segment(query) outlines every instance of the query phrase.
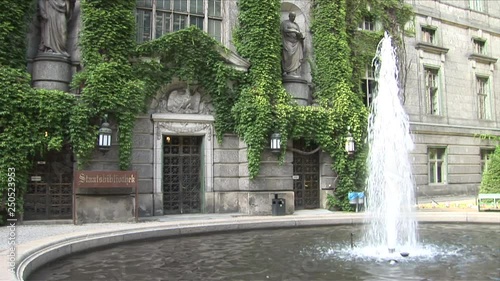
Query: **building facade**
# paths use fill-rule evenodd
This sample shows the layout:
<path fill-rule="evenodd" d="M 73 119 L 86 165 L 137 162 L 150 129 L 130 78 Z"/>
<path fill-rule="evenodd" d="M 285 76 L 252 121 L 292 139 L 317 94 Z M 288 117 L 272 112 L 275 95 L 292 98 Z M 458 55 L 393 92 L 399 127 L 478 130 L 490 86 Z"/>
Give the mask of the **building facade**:
<path fill-rule="evenodd" d="M 411 128 L 416 146 L 412 153 L 413 169 L 418 192 L 423 195 L 476 194 L 481 181 L 481 177 L 488 155 L 493 152 L 496 143 L 481 139 L 479 135 L 500 135 L 500 98 L 499 94 L 500 80 L 498 65 L 500 37 L 500 2 L 475 0 L 473 1 L 405 1 L 413 6 L 415 14 L 413 29 L 413 36 L 406 37 L 406 60 L 409 68 L 406 85 L 405 106 L 410 118 Z"/>
<path fill-rule="evenodd" d="M 326 194 L 332 194 L 337 180 L 330 156 L 299 141 L 289 142 L 284 163 L 279 166 L 277 155 L 266 149 L 263 153 L 260 172 L 256 179 L 250 179 L 248 171 L 247 146 L 237 135 L 229 134 L 218 140 L 214 131 L 214 115 L 210 94 L 198 85 L 188 85 L 180 80 L 165 85 L 150 103 L 147 113 L 138 116 L 134 131 L 131 169 L 138 172 L 139 188 L 139 216 L 193 213 L 236 213 L 254 215 L 271 214 L 275 197 L 285 199 L 286 214 L 305 208 L 326 208 Z M 416 146 L 411 154 L 417 193 L 423 195 L 473 194 L 477 192 L 488 154 L 494 149 L 495 143 L 479 138 L 480 134 L 500 135 L 500 82 L 497 59 L 500 53 L 500 26 L 500 3 L 493 1 L 405 1 L 413 6 L 416 18 L 407 28 L 413 31 L 405 38 L 406 44 L 407 77 L 405 95 L 405 107 L 409 116 Z M 250 64 L 237 54 L 232 43 L 232 33 L 237 23 L 237 1 L 211 0 L 166 1 L 162 0 L 138 0 L 136 13 L 137 39 L 139 43 L 194 25 L 205 31 L 233 52 L 225 54 L 227 64 L 240 71 L 246 71 Z M 50 161 L 40 160 L 34 170 L 27 197 L 26 218 L 67 218 L 72 211 L 71 171 L 58 177 L 58 185 L 66 188 L 58 191 L 59 198 L 67 198 L 57 204 L 39 198 L 47 195 L 48 185 L 36 178 L 44 173 L 57 173 Z M 313 59 L 310 1 L 282 1 L 281 17 L 284 22 L 292 11 L 296 16 L 295 20 L 305 37 L 303 48 L 305 60 L 297 77 L 284 79 L 284 85 L 303 105 L 312 104 L 311 67 L 306 59 Z M 83 209 L 77 212 L 84 222 L 127 220 L 134 205 L 134 199 L 115 190 L 104 190 L 97 192 L 80 191 L 74 198 Z M 89 166 L 89 170 L 118 170 L 118 152 L 119 140 L 114 127 L 112 149 L 104 155 L 96 151 Z M 77 40 L 81 22 L 76 15 L 70 23 L 68 45 L 71 59 L 65 67 L 75 73 L 81 68 Z M 46 68 L 32 64 L 37 60 L 34 46 L 38 39 L 34 28 L 28 36 L 32 47 L 28 53 L 30 72 L 38 78 Z M 124 210 L 125 214 L 114 214 L 116 209 Z M 76 0 L 75 11 L 78 16 L 79 1 Z M 40 82 L 43 88 L 48 83 Z"/>

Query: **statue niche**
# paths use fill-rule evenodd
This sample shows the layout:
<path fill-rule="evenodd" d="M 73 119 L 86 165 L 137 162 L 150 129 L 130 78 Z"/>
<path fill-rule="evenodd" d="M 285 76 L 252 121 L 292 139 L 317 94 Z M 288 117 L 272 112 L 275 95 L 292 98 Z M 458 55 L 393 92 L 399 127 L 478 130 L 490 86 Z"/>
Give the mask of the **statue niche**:
<path fill-rule="evenodd" d="M 157 107 L 157 111 L 161 113 L 170 113 L 193 114 L 211 114 L 213 111 L 208 95 L 203 95 L 197 90 L 192 91 L 188 88 L 178 88 L 171 91 L 161 97 Z"/>

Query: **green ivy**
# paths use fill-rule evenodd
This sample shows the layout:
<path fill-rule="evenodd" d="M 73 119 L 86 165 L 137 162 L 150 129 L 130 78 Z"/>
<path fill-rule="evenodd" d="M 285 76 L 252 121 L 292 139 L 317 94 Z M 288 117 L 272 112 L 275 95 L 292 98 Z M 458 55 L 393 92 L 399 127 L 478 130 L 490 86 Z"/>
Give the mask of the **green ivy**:
<path fill-rule="evenodd" d="M 7 185 L 6 169 L 15 164 L 18 206 L 22 209 L 22 200 L 33 158 L 50 150 L 59 150 L 65 144 L 71 143 L 81 169 L 95 148 L 97 130 L 104 114 L 109 114 L 119 130 L 120 169 L 129 169 L 132 144 L 132 131 L 136 116 L 161 87 L 176 78 L 191 84 L 200 84 L 211 96 L 215 109 L 215 127 L 218 140 L 227 132 L 236 132 L 248 146 L 249 173 L 251 178 L 258 176 L 262 151 L 267 145 L 270 133 L 281 132 L 283 144 L 290 140 L 302 138 L 320 145 L 334 160 L 333 168 L 339 176 L 336 198 L 340 208 L 348 209 L 347 192 L 362 189 L 364 184 L 364 162 L 366 151 L 362 141 L 365 137 L 367 112 L 361 101 L 362 93 L 357 85 L 365 66 L 372 58 L 381 33 L 357 31 L 357 24 L 364 15 L 369 14 L 381 19 L 385 28 L 396 34 L 411 16 L 411 10 L 400 1 L 364 0 L 340 1 L 314 0 L 312 8 L 312 25 L 314 53 L 313 68 L 313 81 L 315 85 L 315 98 L 320 106 L 298 106 L 284 89 L 281 82 L 281 66 L 280 1 L 239 0 L 239 21 L 235 36 L 235 45 L 240 55 L 249 60 L 251 67 L 247 73 L 238 72 L 227 66 L 220 52 L 228 52 L 211 37 L 194 27 L 174 32 L 136 47 L 134 10 L 136 2 L 127 0 L 81 0 L 83 26 L 80 37 L 84 70 L 73 77 L 72 87 L 82 89 L 78 97 L 57 91 L 37 90 L 30 87 L 30 78 L 24 69 L 26 49 L 24 37 L 34 11 L 34 1 L 28 0 L 2 5 L 9 8 L 0 13 L 0 100 L 2 107 L 0 114 L 0 191 L 4 197 Z M 344 142 L 348 125 L 358 146 L 355 158 L 349 158 L 344 151 Z M 282 163 L 287 145 L 283 145 Z M 371 10 L 364 9 L 369 2 Z"/>
<path fill-rule="evenodd" d="M 0 1 L 0 5 L 4 7 L 0 15 L 0 86 L 0 102 L 1 106 L 0 113 L 0 201 L 2 205 L 0 212 L 0 222 L 5 218 L 7 210 L 5 205 L 8 193 L 15 193 L 15 211 L 16 215 L 23 213 L 23 197 L 26 191 L 28 174 L 32 167 L 33 158 L 50 150 L 58 150 L 69 141 L 69 130 L 67 125 L 70 113 L 75 101 L 74 96 L 58 91 L 39 90 L 31 88 L 31 78 L 26 71 L 26 34 L 34 14 L 36 2 L 29 0 L 21 0 L 19 1 Z M 15 169 L 15 177 L 9 177 L 8 172 Z"/>
<path fill-rule="evenodd" d="M 406 76 L 406 54 L 404 42 L 405 30 L 403 26 L 413 18 L 414 14 L 411 6 L 398 0 L 353 0 L 347 2 L 347 16 L 346 20 L 348 37 L 348 41 L 351 48 L 351 62 L 353 67 L 352 80 L 354 86 L 353 90 L 363 97 L 364 95 L 359 87 L 361 79 L 364 77 L 366 68 L 371 66 L 372 60 L 374 58 L 378 44 L 383 37 L 385 31 L 389 32 L 398 51 L 400 72 L 399 79 L 404 80 Z M 371 31 L 357 29 L 364 17 L 370 18 L 377 22 L 376 26 L 381 28 L 381 30 Z M 405 85 L 403 80 L 401 84 Z"/>
<path fill-rule="evenodd" d="M 196 84 L 202 86 L 204 90 L 210 94 L 215 110 L 215 129 L 218 140 L 222 141 L 224 133 L 234 131 L 234 120 L 230 113 L 235 101 L 238 97 L 234 87 L 229 87 L 229 82 L 243 79 L 242 74 L 228 66 L 220 52 L 229 52 L 213 38 L 196 27 L 192 26 L 173 33 L 168 33 L 157 39 L 146 42 L 138 46 L 136 55 L 143 58 L 150 58 L 137 61 L 134 67 L 136 75 L 148 83 L 148 96 L 154 96 L 160 88 L 170 82 L 175 78 L 190 85 Z"/>
<path fill-rule="evenodd" d="M 8 67 L 0 67 L 0 83 L 2 87 L 0 91 L 0 103 L 2 107 L 0 114 L 0 200 L 5 200 L 7 192 L 12 193 L 8 188 L 9 178 L 6 174 L 10 167 L 15 169 L 15 177 L 16 213 L 22 213 L 23 207 L 23 198 L 27 185 L 27 176 L 31 169 L 34 157 L 43 155 L 50 150 L 59 150 L 69 141 L 70 135 L 69 129 L 66 125 L 70 117 L 71 109 L 74 105 L 76 99 L 71 95 L 60 91 L 37 89 L 31 88 L 31 79 L 25 70 L 16 69 Z"/>
<path fill-rule="evenodd" d="M 35 1 L 29 0 L 19 0 L 15 1 L 5 0 L 0 0 L 0 5 L 2 9 L 0 13 L 0 66 L 7 66 L 24 69 L 26 68 L 26 34 L 28 30 L 29 23 L 31 20 L 32 14 L 35 9 Z"/>
<path fill-rule="evenodd" d="M 366 147 L 363 142 L 366 136 L 367 110 L 363 104 L 359 94 L 353 91 L 353 86 L 351 78 L 353 71 L 351 61 L 351 51 L 348 41 L 346 18 L 346 1 L 315 0 L 313 4 L 313 21 L 311 29 L 313 36 L 313 45 L 315 52 L 315 61 L 316 65 L 313 74 L 313 80 L 316 89 L 315 96 L 318 100 L 320 105 L 327 113 L 326 127 L 321 128 L 323 132 L 318 136 L 318 141 L 324 151 L 328 152 L 333 160 L 333 168 L 338 176 L 337 185 L 335 195 L 339 204 L 338 208 L 349 211 L 350 207 L 347 198 L 347 192 L 364 189 Z M 356 154 L 351 158 L 346 154 L 344 145 L 349 127 L 356 144 Z"/>
<path fill-rule="evenodd" d="M 239 54 L 250 61 L 251 66 L 244 80 L 239 97 L 232 110 L 236 125 L 236 133 L 246 142 L 250 178 L 254 178 L 259 173 L 262 151 L 268 145 L 269 135 L 280 130 L 282 137 L 282 143 L 286 143 L 288 134 L 287 129 L 287 110 L 286 106 L 290 104 L 291 98 L 285 91 L 281 82 L 281 45 L 280 22 L 280 7 L 281 1 L 277 0 L 264 1 L 248 0 L 238 1 L 239 9 L 239 25 L 235 33 L 235 45 Z"/>
<path fill-rule="evenodd" d="M 111 1 L 101 0 L 82 0 L 81 6 L 83 25 L 80 35 L 80 44 L 82 52 L 82 62 L 85 67 L 83 71 L 75 75 L 71 86 L 82 88 L 81 95 L 70 121 L 71 133 L 71 139 L 78 161 L 79 168 L 83 168 L 95 147 L 97 129 L 100 124 L 102 116 L 106 114 L 116 123 L 119 134 L 119 147 L 120 169 L 129 169 L 130 165 L 132 146 L 132 133 L 137 114 L 144 108 L 145 96 L 145 83 L 133 75 L 132 65 L 129 60 L 135 49 L 135 20 L 133 12 L 135 5 L 134 1 L 120 0 Z"/>

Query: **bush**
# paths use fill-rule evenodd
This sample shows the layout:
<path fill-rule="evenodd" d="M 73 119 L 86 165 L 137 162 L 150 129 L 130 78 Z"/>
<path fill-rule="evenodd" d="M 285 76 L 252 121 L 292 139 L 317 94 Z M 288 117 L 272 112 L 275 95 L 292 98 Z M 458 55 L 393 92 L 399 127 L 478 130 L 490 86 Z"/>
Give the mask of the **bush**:
<path fill-rule="evenodd" d="M 500 146 L 497 146 L 488 163 L 488 168 L 483 174 L 482 180 L 479 193 L 500 193 Z"/>

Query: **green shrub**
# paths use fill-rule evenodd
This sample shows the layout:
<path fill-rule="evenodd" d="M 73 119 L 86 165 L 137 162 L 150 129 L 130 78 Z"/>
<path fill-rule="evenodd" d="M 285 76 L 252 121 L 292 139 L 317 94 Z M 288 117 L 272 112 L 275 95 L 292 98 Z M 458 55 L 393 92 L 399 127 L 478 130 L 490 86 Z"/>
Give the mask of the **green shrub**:
<path fill-rule="evenodd" d="M 500 193 L 500 146 L 497 146 L 488 163 L 488 168 L 483 174 L 479 193 Z"/>

